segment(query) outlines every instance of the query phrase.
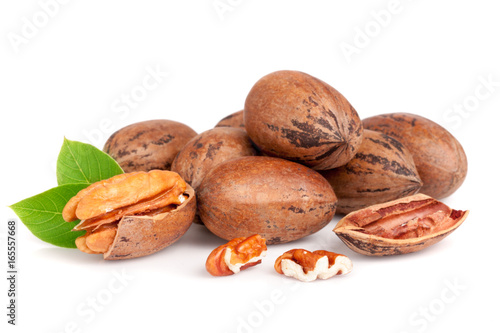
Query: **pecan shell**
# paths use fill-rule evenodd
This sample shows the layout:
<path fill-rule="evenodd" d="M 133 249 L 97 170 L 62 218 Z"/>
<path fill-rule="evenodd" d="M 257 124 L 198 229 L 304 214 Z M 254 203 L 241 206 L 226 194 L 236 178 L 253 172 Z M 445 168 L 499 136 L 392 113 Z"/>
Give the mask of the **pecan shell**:
<path fill-rule="evenodd" d="M 342 218 L 333 230 L 342 241 L 353 251 L 370 256 L 382 256 L 411 253 L 421 250 L 438 242 L 447 236 L 462 224 L 468 215 L 469 211 L 455 210 L 441 202 L 422 193 L 411 196 L 388 202 L 371 206 L 351 213 Z"/>
<path fill-rule="evenodd" d="M 419 192 L 430 196 L 436 199 L 440 199 L 448 196 L 455 192 L 464 182 L 467 172 L 467 158 L 463 147 L 455 137 L 443 127 L 429 119 L 414 114 L 404 113 L 389 113 L 363 119 L 363 128 L 384 133 L 400 141 L 411 153 L 419 174 L 424 184 Z"/>

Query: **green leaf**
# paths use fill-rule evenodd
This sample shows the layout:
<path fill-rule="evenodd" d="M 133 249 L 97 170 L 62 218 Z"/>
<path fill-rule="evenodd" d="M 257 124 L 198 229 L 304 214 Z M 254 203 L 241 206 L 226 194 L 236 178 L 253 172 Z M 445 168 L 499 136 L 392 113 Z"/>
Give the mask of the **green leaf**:
<path fill-rule="evenodd" d="M 57 161 L 57 180 L 59 185 L 81 183 L 90 184 L 123 173 L 123 171 L 116 161 L 107 154 L 91 145 L 76 141 L 72 141 L 65 138 Z"/>
<path fill-rule="evenodd" d="M 67 202 L 82 189 L 86 188 L 89 184 L 66 184 L 51 189 L 47 191 L 21 201 L 10 206 L 10 207 L 35 236 L 44 241 L 60 247 L 75 248 L 75 239 L 85 233 L 84 231 L 80 232 L 71 231 L 78 222 L 66 222 L 62 217 L 62 211 Z"/>
<path fill-rule="evenodd" d="M 34 235 L 44 241 L 62 247 L 75 248 L 75 239 L 86 232 L 82 231 L 76 232 L 70 230 L 80 221 L 67 223 L 62 217 L 62 211 L 67 202 L 81 190 L 95 182 L 110 178 L 124 172 L 117 162 L 105 153 L 89 144 L 69 140 L 65 138 L 57 162 L 57 179 L 59 186 L 19 202 L 10 207 Z"/>

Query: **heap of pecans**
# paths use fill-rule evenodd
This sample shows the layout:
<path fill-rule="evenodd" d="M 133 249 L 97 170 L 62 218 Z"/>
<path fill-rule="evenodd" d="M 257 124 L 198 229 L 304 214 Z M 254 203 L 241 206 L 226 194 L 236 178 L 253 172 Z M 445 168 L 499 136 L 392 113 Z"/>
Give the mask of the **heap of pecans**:
<path fill-rule="evenodd" d="M 139 215 L 145 219 L 182 210 L 191 210 L 184 218 L 206 226 L 212 233 L 230 242 L 213 251 L 207 260 L 207 270 L 213 275 L 229 275 L 257 264 L 265 253 L 266 245 L 279 244 L 297 240 L 318 231 L 328 224 L 336 213 L 345 215 L 333 230 L 350 249 L 366 255 L 379 256 L 414 252 L 435 243 L 457 228 L 467 217 L 468 212 L 451 209 L 438 200 L 451 195 L 461 186 L 467 173 L 467 159 L 463 148 L 453 135 L 436 123 L 418 115 L 403 113 L 382 114 L 362 120 L 347 99 L 330 85 L 310 75 L 296 71 L 278 71 L 262 77 L 249 91 L 243 110 L 234 113 L 219 121 L 214 128 L 198 134 L 186 125 L 169 120 L 153 120 L 132 124 L 115 132 L 107 141 L 104 148 L 127 172 L 152 172 L 159 169 L 169 171 L 168 177 L 180 177 L 188 185 L 180 190 L 191 189 L 194 193 L 185 195 L 192 204 L 170 203 L 171 211 L 142 210 Z M 275 266 L 278 272 L 307 281 L 349 272 L 352 266 L 346 256 L 295 248 L 281 256 Z M 119 215 L 109 224 L 118 231 L 129 215 Z M 111 248 L 121 244 L 112 236 Z M 243 258 L 237 249 L 245 248 Z M 257 244 L 254 253 L 250 244 Z M 114 255 L 106 259 L 121 259 Z M 154 236 L 142 235 L 145 240 Z"/>

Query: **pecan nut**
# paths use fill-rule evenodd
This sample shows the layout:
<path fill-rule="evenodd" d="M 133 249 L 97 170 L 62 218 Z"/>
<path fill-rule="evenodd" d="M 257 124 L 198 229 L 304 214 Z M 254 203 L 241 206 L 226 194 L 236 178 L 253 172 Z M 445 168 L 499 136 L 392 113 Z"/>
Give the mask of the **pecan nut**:
<path fill-rule="evenodd" d="M 63 217 L 66 221 L 81 220 L 74 230 L 84 230 L 88 232 L 75 241 L 77 248 L 86 253 L 99 253 L 104 254 L 104 259 L 116 259 L 131 258 L 146 255 L 157 251 L 169 245 L 183 235 L 192 222 L 196 208 L 195 203 L 194 192 L 177 173 L 169 171 L 153 170 L 149 172 L 134 172 L 118 175 L 106 180 L 94 183 L 81 191 L 68 202 L 63 210 Z M 177 212 L 183 208 L 183 213 Z"/>
<path fill-rule="evenodd" d="M 323 250 L 318 250 L 311 252 L 304 249 L 293 249 L 286 252 L 276 259 L 274 269 L 280 274 L 292 277 L 304 282 L 308 282 L 318 279 L 327 279 L 337 275 L 341 275 L 346 274 L 352 271 L 352 262 L 347 256 Z"/>
<path fill-rule="evenodd" d="M 223 245 L 220 246 L 213 250 L 208 257 L 206 263 L 206 268 L 209 273 L 214 276 L 225 276 L 235 274 L 243 270 L 261 263 L 261 259 L 265 256 L 267 251 L 266 240 L 259 235 L 256 234 L 249 237 L 236 238 Z"/>
<path fill-rule="evenodd" d="M 334 230 L 338 237 L 350 248 L 354 251 L 368 256 L 381 256 L 410 253 L 423 249 L 440 241 L 461 225 L 468 215 L 469 211 L 454 210 L 438 200 L 423 194 L 419 194 L 372 206 L 350 213 L 339 221 Z"/>

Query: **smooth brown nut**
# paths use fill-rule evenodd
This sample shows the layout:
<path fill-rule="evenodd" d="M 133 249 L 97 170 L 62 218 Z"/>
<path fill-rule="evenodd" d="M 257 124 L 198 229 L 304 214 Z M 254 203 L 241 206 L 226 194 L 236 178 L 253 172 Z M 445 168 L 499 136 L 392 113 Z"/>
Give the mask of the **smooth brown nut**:
<path fill-rule="evenodd" d="M 444 128 L 431 120 L 417 115 L 405 113 L 384 114 L 364 119 L 363 124 L 365 128 L 382 132 L 399 140 L 411 153 L 417 169 L 423 183 L 420 193 L 426 194 L 434 198 L 439 199 L 449 196 L 461 186 L 465 179 L 467 172 L 467 159 L 463 148 L 456 138 Z"/>
<path fill-rule="evenodd" d="M 262 78 L 253 86 L 246 99 L 244 111 L 244 123 L 249 136 L 265 155 L 280 157 L 306 165 L 317 170 L 331 169 L 346 164 L 355 154 L 361 143 L 363 132 L 361 121 L 356 111 L 346 99 L 336 90 L 324 82 L 305 73 L 294 71 L 279 71 L 267 75 Z"/>
<path fill-rule="evenodd" d="M 343 255 L 323 250 L 319 250 L 312 252 L 302 249 L 293 249 L 286 252 L 276 259 L 274 268 L 279 274 L 283 274 L 287 276 L 293 277 L 301 281 L 306 282 L 312 281 L 318 278 L 323 279 L 327 279 L 336 275 L 346 274 L 352 271 L 352 263 L 350 259 Z"/>
<path fill-rule="evenodd" d="M 178 172 L 180 176 L 196 190 L 207 173 L 220 164 L 226 161 L 245 156 L 253 156 L 258 153 L 254 148 L 251 141 L 246 133 L 243 129 L 227 127 L 221 127 L 208 130 L 194 137 L 182 148 L 173 162 L 172 167 L 172 171 Z"/>
<path fill-rule="evenodd" d="M 436 243 L 444 238 L 461 225 L 468 215 L 469 211 L 454 210 L 435 199 L 423 194 L 418 194 L 389 202 L 372 206 L 349 214 L 340 220 L 334 229 L 338 237 L 350 248 L 354 251 L 369 256 L 384 256 L 398 254 L 404 254 L 418 251 Z"/>
<path fill-rule="evenodd" d="M 159 251 L 179 239 L 187 230 L 193 221 L 196 210 L 196 201 L 193 189 L 183 181 L 179 175 L 170 171 L 153 170 L 148 173 L 142 172 L 134 172 L 116 176 L 93 184 L 81 191 L 69 201 L 63 211 L 68 211 L 64 216 L 83 218 L 73 230 L 87 230 L 86 234 L 75 241 L 77 248 L 86 253 L 103 253 L 104 259 L 113 260 L 139 257 Z"/>
<path fill-rule="evenodd" d="M 144 171 L 149 171 L 155 169 L 166 170 L 170 170 L 172 162 L 179 151 L 184 145 L 188 141 L 197 134 L 194 130 L 182 123 L 170 120 L 159 119 L 140 122 L 132 124 L 121 129 L 112 134 L 105 144 L 103 150 L 116 160 L 125 172 Z"/>
<path fill-rule="evenodd" d="M 268 244 L 286 243 L 309 235 L 319 230 L 328 224 L 334 215 L 337 200 L 332 188 L 324 178 L 317 172 L 300 164 L 272 157 L 256 156 L 250 156 L 229 161 L 219 165 L 206 176 L 199 187 L 197 193 L 200 217 L 208 229 L 218 236 L 227 240 L 239 237 L 259 234 L 266 239 Z"/>
<path fill-rule="evenodd" d="M 209 273 L 214 276 L 225 276 L 235 274 L 243 270 L 261 263 L 262 258 L 265 257 L 267 249 L 266 240 L 257 234 L 249 237 L 242 237 L 234 239 L 225 244 L 218 247 L 211 252 L 206 261 L 206 268 Z"/>
<path fill-rule="evenodd" d="M 363 142 L 360 148 L 352 160 L 345 165 L 332 170 L 320 171 L 333 187 L 338 199 L 337 213 L 345 214 L 371 205 L 396 199 L 417 193 L 422 184 L 410 153 L 398 140 L 379 132 L 365 130 Z"/>
<path fill-rule="evenodd" d="M 245 130 L 244 120 L 243 115 L 243 110 L 236 112 L 229 115 L 219 121 L 215 126 L 216 127 L 231 127 L 240 128 L 244 130 Z"/>

